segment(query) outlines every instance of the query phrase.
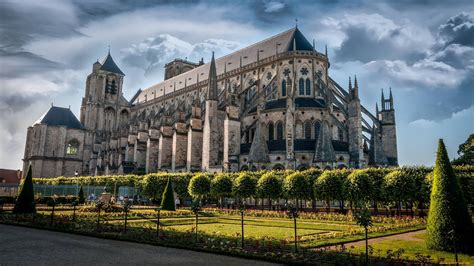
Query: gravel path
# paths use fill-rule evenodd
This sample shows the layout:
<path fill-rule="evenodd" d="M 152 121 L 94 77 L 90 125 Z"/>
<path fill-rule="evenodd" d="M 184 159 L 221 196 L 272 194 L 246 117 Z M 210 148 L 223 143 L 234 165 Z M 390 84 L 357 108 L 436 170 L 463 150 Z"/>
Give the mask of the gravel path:
<path fill-rule="evenodd" d="M 270 263 L 199 252 L 120 241 L 103 239 L 57 232 L 5 225 L 0 225 L 0 240 L 2 244 L 0 254 L 0 265 L 224 265 L 228 266 L 235 265 L 273 265 Z"/>

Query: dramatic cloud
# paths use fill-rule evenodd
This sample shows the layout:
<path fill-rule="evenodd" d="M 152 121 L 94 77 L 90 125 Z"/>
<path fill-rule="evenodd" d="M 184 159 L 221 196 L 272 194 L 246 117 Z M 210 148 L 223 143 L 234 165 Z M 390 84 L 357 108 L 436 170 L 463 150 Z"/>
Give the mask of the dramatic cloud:
<path fill-rule="evenodd" d="M 439 27 L 439 35 L 445 44 L 459 44 L 469 46 L 474 46 L 474 18 L 468 14 L 463 12 L 463 13 L 457 15 L 449 18 L 447 22 Z"/>
<path fill-rule="evenodd" d="M 354 14 L 346 14 L 340 19 L 330 17 L 323 20 L 322 23 L 330 31 L 336 31 L 336 34 L 342 37 L 341 42 L 335 49 L 337 61 L 356 61 L 367 62 L 375 60 L 386 59 L 392 60 L 399 59 L 410 59 L 422 57 L 426 50 L 431 46 L 434 41 L 432 36 L 428 30 L 421 28 L 406 20 L 398 21 L 398 23 L 379 14 Z"/>
<path fill-rule="evenodd" d="M 208 60 L 211 56 L 213 50 L 217 57 L 227 54 L 236 50 L 243 45 L 237 42 L 218 39 L 210 39 L 195 44 L 191 44 L 187 42 L 168 34 L 162 34 L 153 38 L 148 38 L 140 43 L 131 45 L 129 48 L 122 49 L 123 61 L 131 66 L 137 67 L 145 70 L 145 75 L 155 74 L 163 72 L 163 66 L 174 59 L 178 58 L 186 59 L 197 62 L 202 58 Z"/>
<path fill-rule="evenodd" d="M 163 80 L 163 65 L 177 57 L 197 61 L 203 58 L 208 61 L 212 51 L 221 56 L 293 27 L 296 17 L 302 32 L 310 39 L 315 38 L 320 51 L 328 43 L 331 64 L 330 75 L 342 85 L 347 87 L 347 76 L 357 74 L 361 90 L 362 103 L 372 111 L 380 95 L 380 88 L 393 87 L 399 135 L 400 160 L 403 164 L 430 163 L 437 137 L 445 137 L 452 154 L 456 147 L 472 130 L 464 120 L 471 121 L 474 95 L 474 47 L 473 18 L 474 2 L 466 0 L 450 1 L 380 1 L 376 4 L 360 1 L 303 1 L 263 0 L 238 2 L 232 1 L 199 1 L 185 0 L 137 1 L 109 0 L 87 1 L 65 0 L 36 1 L 32 0 L 12 1 L 0 1 L 0 134 L 5 138 L 0 144 L 0 167 L 20 168 L 27 127 L 46 111 L 51 102 L 61 106 L 69 106 L 78 115 L 86 77 L 90 73 L 93 61 L 104 57 L 110 44 L 113 58 L 126 74 L 124 86 L 125 97 L 130 98 L 138 88 L 144 88 Z M 464 110 L 471 110 L 471 116 L 463 116 Z M 429 138 L 419 133 L 429 130 Z"/>

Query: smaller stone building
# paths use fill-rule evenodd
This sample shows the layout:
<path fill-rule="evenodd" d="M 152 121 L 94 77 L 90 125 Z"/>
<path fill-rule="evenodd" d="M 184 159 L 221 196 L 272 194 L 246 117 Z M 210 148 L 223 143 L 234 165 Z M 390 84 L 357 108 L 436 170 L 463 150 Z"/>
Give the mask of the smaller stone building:
<path fill-rule="evenodd" d="M 52 106 L 41 118 L 28 128 L 27 133 L 27 140 L 25 148 L 25 155 L 24 160 L 25 162 L 23 172 L 27 172 L 27 166 L 31 163 L 34 177 L 69 176 L 74 176 L 76 173 L 80 175 L 83 171 L 84 152 L 85 131 L 82 125 L 69 108 L 65 108 Z"/>

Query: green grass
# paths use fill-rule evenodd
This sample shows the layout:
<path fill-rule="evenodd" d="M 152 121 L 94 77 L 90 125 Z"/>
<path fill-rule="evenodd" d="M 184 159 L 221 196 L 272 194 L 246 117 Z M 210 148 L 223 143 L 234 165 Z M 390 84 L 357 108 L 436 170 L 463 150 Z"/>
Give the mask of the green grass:
<path fill-rule="evenodd" d="M 413 236 L 414 239 L 406 240 L 382 240 L 376 243 L 371 244 L 369 239 L 369 244 L 374 250 L 373 256 L 387 257 L 387 251 L 389 250 L 393 251 L 399 249 L 403 249 L 404 251 L 401 258 L 408 258 L 414 260 L 418 260 L 419 254 L 423 254 L 425 256 L 429 256 L 435 262 L 451 264 L 455 263 L 455 253 L 431 250 L 427 248 L 424 240 L 426 236 L 426 233 L 420 233 Z M 458 254 L 459 262 L 468 265 L 474 265 L 474 256 L 465 254 Z M 360 245 L 350 249 L 357 253 L 361 253 L 365 252 L 365 245 Z"/>

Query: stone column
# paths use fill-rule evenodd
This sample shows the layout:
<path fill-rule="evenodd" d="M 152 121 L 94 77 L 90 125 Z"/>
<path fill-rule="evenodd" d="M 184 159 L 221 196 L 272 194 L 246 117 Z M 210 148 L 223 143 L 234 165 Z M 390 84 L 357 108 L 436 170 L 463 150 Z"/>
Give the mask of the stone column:
<path fill-rule="evenodd" d="M 203 138 L 202 129 L 202 122 L 200 118 L 190 118 L 190 124 L 188 128 L 187 147 L 187 152 L 186 167 L 188 172 L 195 170 L 201 170 L 202 152 L 202 142 Z"/>
<path fill-rule="evenodd" d="M 160 129 L 159 145 L 158 152 L 158 169 L 162 170 L 163 169 L 171 168 L 172 152 L 172 140 L 173 132 L 171 127 L 169 126 L 162 126 Z"/>
<path fill-rule="evenodd" d="M 185 123 L 177 122 L 174 126 L 173 130 L 172 149 L 172 171 L 176 171 L 176 169 L 182 168 L 186 167 L 187 161 L 187 136 L 186 127 Z"/>
<path fill-rule="evenodd" d="M 158 163 L 159 145 L 159 141 L 160 131 L 157 129 L 150 129 L 149 132 L 149 137 L 147 141 L 146 158 L 146 173 L 150 173 L 157 172 L 158 168 Z"/>
<path fill-rule="evenodd" d="M 239 169 L 240 139 L 241 139 L 240 135 L 241 129 L 241 123 L 238 117 L 239 115 L 239 111 L 238 107 L 234 106 L 229 106 L 225 109 L 227 113 L 224 122 L 224 146 L 223 163 L 224 171 L 229 172 L 237 172 Z"/>

